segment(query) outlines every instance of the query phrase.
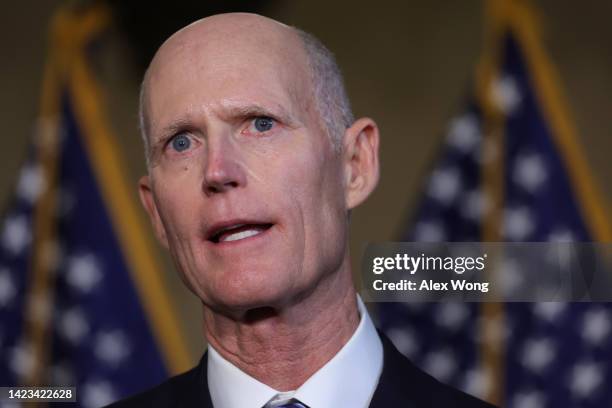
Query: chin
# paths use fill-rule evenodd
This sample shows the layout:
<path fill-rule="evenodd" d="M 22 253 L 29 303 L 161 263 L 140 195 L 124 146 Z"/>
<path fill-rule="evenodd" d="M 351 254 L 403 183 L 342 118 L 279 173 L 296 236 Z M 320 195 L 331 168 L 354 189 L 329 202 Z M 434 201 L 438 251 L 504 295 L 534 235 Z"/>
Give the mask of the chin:
<path fill-rule="evenodd" d="M 290 298 L 293 285 L 290 279 L 285 274 L 284 279 L 279 280 L 278 273 L 272 273 L 269 271 L 255 271 L 252 270 L 228 274 L 223 274 L 213 287 L 208 289 L 210 296 L 207 296 L 211 301 L 210 307 L 223 309 L 229 311 L 243 311 L 251 309 L 268 307 L 275 308 L 280 306 Z"/>

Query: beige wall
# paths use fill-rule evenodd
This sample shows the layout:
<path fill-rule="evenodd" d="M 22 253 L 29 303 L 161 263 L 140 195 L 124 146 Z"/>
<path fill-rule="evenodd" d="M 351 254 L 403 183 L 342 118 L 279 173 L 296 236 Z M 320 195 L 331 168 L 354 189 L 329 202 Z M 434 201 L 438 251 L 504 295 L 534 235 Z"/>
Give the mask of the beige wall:
<path fill-rule="evenodd" d="M 481 2 L 473 0 L 456 1 L 428 0 L 400 2 L 294 0 L 281 3 L 271 16 L 312 32 L 321 38 L 336 54 L 344 73 L 356 115 L 368 115 L 378 120 L 382 134 L 381 156 L 382 178 L 376 194 L 354 214 L 352 245 L 356 254 L 367 241 L 391 240 L 403 227 L 403 219 L 418 197 L 419 184 L 432 159 L 441 136 L 453 114 L 460 112 L 467 85 L 479 53 L 481 41 Z M 608 21 L 612 11 L 612 3 L 606 1 L 564 2 L 547 0 L 539 2 L 545 22 L 544 31 L 547 46 L 560 71 L 588 159 L 607 197 L 612 197 L 612 167 L 610 161 L 612 126 L 612 26 Z M 36 115 L 45 49 L 45 29 L 51 11 L 60 1 L 23 0 L 12 4 L 0 19 L 1 90 L 0 109 L 4 133 L 0 150 L 0 202 L 5 203 L 10 192 Z M 127 51 L 118 34 L 114 33 L 105 49 L 100 71 L 114 128 L 127 157 L 133 186 L 144 169 L 136 127 L 137 84 L 122 62 Z M 185 298 L 184 291 L 165 259 L 168 270 L 167 278 L 185 322 L 191 322 L 190 341 L 195 356 L 201 346 L 198 305 L 193 297 Z"/>

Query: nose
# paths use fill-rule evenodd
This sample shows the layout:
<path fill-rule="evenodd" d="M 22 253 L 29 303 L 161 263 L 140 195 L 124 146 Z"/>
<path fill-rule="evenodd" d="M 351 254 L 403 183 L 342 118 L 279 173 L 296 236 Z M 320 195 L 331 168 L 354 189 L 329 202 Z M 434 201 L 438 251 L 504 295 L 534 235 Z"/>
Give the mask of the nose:
<path fill-rule="evenodd" d="M 207 158 L 204 173 L 203 189 L 206 196 L 211 196 L 225 192 L 246 185 L 246 176 L 240 159 L 240 155 L 237 148 L 233 146 L 229 138 L 221 136 L 222 137 L 209 137 L 207 145 Z"/>

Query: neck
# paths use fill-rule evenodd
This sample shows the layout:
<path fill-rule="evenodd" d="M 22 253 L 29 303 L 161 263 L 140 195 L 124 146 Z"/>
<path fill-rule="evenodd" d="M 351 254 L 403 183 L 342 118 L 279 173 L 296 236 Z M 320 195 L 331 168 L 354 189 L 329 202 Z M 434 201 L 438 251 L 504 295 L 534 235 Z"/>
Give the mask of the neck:
<path fill-rule="evenodd" d="M 290 305 L 277 308 L 261 308 L 248 311 L 239 319 L 216 312 L 204 306 L 204 331 L 209 343 L 220 355 L 243 371 L 265 384 L 279 391 L 295 390 L 336 354 L 348 341 L 355 331 L 359 323 L 359 316 L 349 263 L 347 259 L 338 272 L 320 282 L 312 294 Z"/>

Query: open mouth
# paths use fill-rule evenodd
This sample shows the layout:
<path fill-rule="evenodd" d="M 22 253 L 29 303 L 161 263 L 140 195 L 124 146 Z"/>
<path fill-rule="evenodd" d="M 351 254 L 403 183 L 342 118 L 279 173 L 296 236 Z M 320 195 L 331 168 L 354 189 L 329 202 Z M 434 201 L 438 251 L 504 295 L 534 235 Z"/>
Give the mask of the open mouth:
<path fill-rule="evenodd" d="M 225 227 L 217 228 L 212 231 L 208 239 L 210 241 L 214 243 L 219 243 L 236 241 L 252 237 L 260 234 L 271 228 L 273 224 L 236 224 Z"/>

